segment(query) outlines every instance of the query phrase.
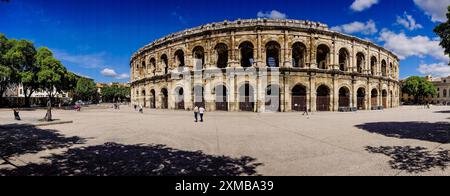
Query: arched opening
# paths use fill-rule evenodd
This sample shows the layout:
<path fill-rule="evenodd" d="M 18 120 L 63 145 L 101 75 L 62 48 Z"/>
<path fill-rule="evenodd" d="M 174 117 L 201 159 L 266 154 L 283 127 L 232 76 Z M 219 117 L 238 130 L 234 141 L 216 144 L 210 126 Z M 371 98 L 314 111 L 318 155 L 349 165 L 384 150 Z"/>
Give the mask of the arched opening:
<path fill-rule="evenodd" d="M 178 68 L 179 67 L 184 67 L 185 65 L 185 58 L 183 50 L 179 49 L 181 50 L 177 50 L 175 53 L 175 62 Z"/>
<path fill-rule="evenodd" d="M 390 63 L 389 71 L 387 72 L 391 73 L 389 75 L 392 79 L 394 76 L 394 70 L 393 65 L 394 64 Z"/>
<path fill-rule="evenodd" d="M 319 69 L 328 69 L 329 58 L 330 54 L 330 50 L 328 46 L 323 44 L 322 44 L 318 46 L 317 51 L 317 64 Z"/>
<path fill-rule="evenodd" d="M 350 92 L 348 88 L 346 87 L 342 87 L 341 89 L 340 87 L 339 94 L 339 107 L 348 107 L 346 108 L 350 107 Z"/>
<path fill-rule="evenodd" d="M 168 109 L 168 92 L 166 88 L 163 88 L 161 91 L 162 100 L 161 104 L 161 108 L 164 109 Z"/>
<path fill-rule="evenodd" d="M 280 89 L 279 85 L 270 85 L 266 87 L 265 104 L 265 110 L 267 111 L 276 112 L 280 112 L 281 110 L 280 103 L 281 105 L 280 94 Z"/>
<path fill-rule="evenodd" d="M 357 72 L 359 73 L 363 73 L 363 72 L 365 65 L 365 57 L 363 53 L 359 52 L 359 54 L 358 52 L 356 56 L 357 58 Z"/>
<path fill-rule="evenodd" d="M 292 90 L 292 111 L 304 111 L 308 110 L 307 105 L 307 92 L 306 87 L 305 87 L 302 85 L 296 85 Z"/>
<path fill-rule="evenodd" d="M 201 107 L 205 107 L 204 90 L 203 86 L 197 85 L 195 87 L 194 85 L 193 93 L 194 91 L 193 98 L 194 106 Z"/>
<path fill-rule="evenodd" d="M 154 77 L 156 74 L 156 59 L 155 58 L 151 58 L 150 60 L 150 64 L 151 68 L 150 68 L 153 75 Z"/>
<path fill-rule="evenodd" d="M 383 108 L 388 108 L 387 102 L 388 104 L 387 100 L 388 96 L 388 92 L 385 90 L 383 90 L 382 93 L 382 104 Z"/>
<path fill-rule="evenodd" d="M 363 88 L 359 88 L 357 92 L 357 106 L 358 110 L 365 110 L 366 108 L 365 100 L 366 94 L 365 89 Z"/>
<path fill-rule="evenodd" d="M 144 90 L 142 90 L 141 95 L 143 97 L 142 101 L 143 99 L 143 105 L 141 106 L 146 107 L 147 107 L 146 98 L 146 91 Z"/>
<path fill-rule="evenodd" d="M 349 56 L 350 58 L 348 50 L 344 48 L 343 48 L 339 50 L 339 67 L 340 71 L 348 71 L 349 65 L 349 61 L 350 63 Z"/>
<path fill-rule="evenodd" d="M 148 70 L 147 69 L 147 65 L 145 60 L 143 60 L 142 63 L 142 68 L 143 76 L 145 76 L 147 74 Z"/>
<path fill-rule="evenodd" d="M 228 105 L 227 90 L 226 86 L 222 85 L 217 85 L 215 89 L 216 99 L 216 110 L 219 111 L 228 111 Z"/>
<path fill-rule="evenodd" d="M 150 108 L 154 109 L 155 107 L 156 109 L 156 93 L 154 89 L 153 88 L 150 92 L 151 95 L 150 100 Z"/>
<path fill-rule="evenodd" d="M 373 89 L 371 92 L 371 106 L 373 107 L 377 107 L 378 105 L 378 93 L 377 89 Z"/>
<path fill-rule="evenodd" d="M 175 108 L 179 110 L 184 110 L 185 108 L 184 93 L 184 89 L 182 87 L 178 87 L 177 89 L 176 87 L 175 93 L 174 91 L 176 99 L 175 101 L 176 103 Z"/>
<path fill-rule="evenodd" d="M 161 62 L 164 69 L 164 73 L 165 75 L 168 74 L 169 68 L 168 62 L 168 58 L 167 55 L 163 54 L 161 57 Z"/>
<path fill-rule="evenodd" d="M 247 84 L 242 85 L 239 89 L 240 102 L 239 107 L 240 110 L 243 111 L 253 112 L 254 110 L 255 103 L 254 102 L 254 90 L 252 86 L 251 85 L 247 83 Z"/>
<path fill-rule="evenodd" d="M 254 47 L 252 43 L 247 41 L 245 42 L 243 42 L 239 47 L 241 55 L 241 66 L 244 67 L 250 67 L 253 65 L 254 61 Z"/>
<path fill-rule="evenodd" d="M 194 68 L 196 70 L 202 70 L 204 66 L 205 61 L 203 60 L 205 59 L 204 48 L 200 46 L 198 46 L 193 49 Z"/>
<path fill-rule="evenodd" d="M 271 41 L 266 44 L 266 63 L 267 67 L 279 67 L 280 55 L 280 50 L 281 48 L 279 44 L 275 41 Z"/>
<path fill-rule="evenodd" d="M 377 61 L 376 57 L 372 56 L 374 57 L 371 57 L 371 75 L 375 76 L 376 75 L 376 71 Z"/>
<path fill-rule="evenodd" d="M 303 68 L 305 67 L 306 57 L 306 47 L 303 43 L 299 42 L 296 42 L 292 47 L 292 53 L 293 63 L 292 61 L 293 67 Z"/>
<path fill-rule="evenodd" d="M 222 69 L 227 67 L 228 65 L 228 46 L 225 44 L 221 43 L 217 45 L 216 44 L 215 51 L 216 49 L 217 61 L 217 67 Z"/>
<path fill-rule="evenodd" d="M 317 89 L 316 106 L 316 110 L 319 111 L 330 111 L 330 90 L 327 86 L 323 85 L 322 85 Z"/>
<path fill-rule="evenodd" d="M 381 65 L 382 64 L 381 68 L 382 76 L 385 77 L 387 76 L 387 64 L 385 60 L 382 60 L 382 61 Z"/>

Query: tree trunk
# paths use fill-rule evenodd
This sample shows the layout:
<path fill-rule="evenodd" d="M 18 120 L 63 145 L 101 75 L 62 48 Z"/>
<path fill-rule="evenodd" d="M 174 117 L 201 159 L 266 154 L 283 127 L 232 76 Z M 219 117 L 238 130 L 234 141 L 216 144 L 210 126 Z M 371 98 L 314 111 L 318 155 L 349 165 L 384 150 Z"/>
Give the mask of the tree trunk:
<path fill-rule="evenodd" d="M 24 104 L 25 107 L 30 107 L 31 105 L 30 100 L 31 94 L 34 92 L 30 90 L 30 91 L 31 92 L 27 93 L 29 91 L 24 88 L 25 106 Z"/>
<path fill-rule="evenodd" d="M 46 115 L 44 119 L 46 121 L 52 121 L 52 101 L 51 94 L 48 95 L 50 95 L 49 98 L 48 102 L 47 103 L 47 111 Z"/>

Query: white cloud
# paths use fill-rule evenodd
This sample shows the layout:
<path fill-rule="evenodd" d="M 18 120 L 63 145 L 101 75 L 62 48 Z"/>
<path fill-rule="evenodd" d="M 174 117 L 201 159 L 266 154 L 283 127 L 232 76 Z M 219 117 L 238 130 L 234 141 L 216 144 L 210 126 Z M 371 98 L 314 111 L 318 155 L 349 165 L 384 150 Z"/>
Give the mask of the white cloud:
<path fill-rule="evenodd" d="M 411 31 L 418 29 L 420 29 L 424 27 L 420 24 L 416 23 L 416 20 L 411 16 L 413 15 L 408 15 L 406 11 L 402 17 L 398 16 L 397 17 L 397 24 L 404 26 L 406 28 Z"/>
<path fill-rule="evenodd" d="M 444 54 L 444 49 L 438 44 L 440 43 L 439 39 L 430 39 L 430 37 L 418 35 L 420 36 L 408 37 L 404 32 L 397 34 L 393 32 L 386 29 L 383 29 L 378 40 L 384 42 L 384 47 L 387 49 L 392 51 L 397 54 L 400 59 L 404 59 L 411 56 L 417 56 L 422 58 L 426 56 L 430 56 L 436 59 L 441 61 L 448 62 L 450 57 Z"/>
<path fill-rule="evenodd" d="M 288 16 L 284 13 L 280 12 L 276 10 L 271 10 L 273 11 L 267 12 L 260 11 L 257 13 L 257 17 L 259 18 L 263 18 L 278 19 L 286 19 L 287 17 Z"/>
<path fill-rule="evenodd" d="M 421 64 L 417 70 L 422 74 L 427 75 L 431 75 L 435 77 L 445 77 L 450 76 L 450 67 L 448 64 L 442 63 L 437 63 L 433 64 Z"/>
<path fill-rule="evenodd" d="M 450 0 L 414 0 L 415 4 L 420 8 L 429 16 L 431 16 L 431 20 L 434 22 L 444 22 L 448 19 L 446 18 L 447 8 L 450 4 Z"/>
<path fill-rule="evenodd" d="M 332 30 L 344 33 L 352 34 L 355 33 L 361 33 L 365 35 L 370 35 L 374 34 L 378 32 L 378 30 L 374 21 L 373 20 L 369 20 L 369 21 L 365 23 L 356 21 L 351 23 L 333 27 L 330 29 Z"/>
<path fill-rule="evenodd" d="M 355 0 L 350 7 L 353 11 L 360 12 L 370 8 L 371 7 L 376 4 L 379 3 L 379 0 Z"/>
<path fill-rule="evenodd" d="M 103 69 L 100 73 L 104 76 L 107 77 L 111 77 L 113 78 L 118 79 L 120 80 L 129 78 L 129 75 L 124 73 L 122 74 L 117 74 L 115 70 L 107 68 Z"/>
<path fill-rule="evenodd" d="M 100 68 L 104 67 L 104 57 L 105 53 L 89 54 L 70 54 L 66 52 L 56 49 L 51 49 L 54 53 L 55 58 L 56 58 L 64 63 L 68 63 L 79 66 L 85 68 Z"/>

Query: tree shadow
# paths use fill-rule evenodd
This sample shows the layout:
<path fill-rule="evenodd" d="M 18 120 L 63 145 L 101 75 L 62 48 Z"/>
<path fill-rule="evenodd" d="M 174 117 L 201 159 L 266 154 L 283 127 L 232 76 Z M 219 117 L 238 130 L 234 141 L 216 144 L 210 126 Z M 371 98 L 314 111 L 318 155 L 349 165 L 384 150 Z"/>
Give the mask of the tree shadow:
<path fill-rule="evenodd" d="M 441 170 L 445 170 L 450 162 L 450 158 L 448 150 L 439 149 L 439 151 L 432 152 L 423 147 L 399 146 L 387 146 L 373 147 L 367 146 L 366 149 L 369 153 L 376 153 L 383 154 L 393 159 L 389 161 L 389 163 L 393 169 L 401 170 L 406 171 L 410 173 L 419 173 L 429 171 L 433 168 L 440 168 Z"/>
<path fill-rule="evenodd" d="M 262 163 L 255 163 L 256 159 L 249 157 L 242 157 L 236 159 L 224 156 L 219 156 L 207 155 L 199 151 L 195 152 L 184 151 L 170 148 L 163 145 L 125 145 L 113 143 L 107 143 L 103 145 L 92 146 L 81 148 L 73 148 L 62 154 L 45 157 L 48 161 L 47 163 L 37 164 L 31 164 L 10 170 L 0 170 L 0 175 L 13 176 L 228 176 L 251 175 L 257 175 L 256 168 Z"/>
<path fill-rule="evenodd" d="M 445 144 L 450 142 L 450 123 L 444 122 L 431 123 L 427 122 L 376 122 L 372 123 L 367 123 L 360 125 L 356 125 L 357 128 L 365 130 L 372 133 L 382 134 L 388 137 L 392 137 L 404 139 L 414 139 L 427 141 L 440 143 Z"/>
<path fill-rule="evenodd" d="M 433 113 L 441 113 L 446 114 L 450 114 L 450 110 L 445 110 L 443 111 L 436 111 Z"/>
<path fill-rule="evenodd" d="M 26 125 L 11 124 L 7 125 L 0 125 L 0 157 L 4 159 L 11 157 L 29 153 L 37 153 L 44 150 L 63 148 L 69 147 L 76 144 L 83 144 L 86 140 L 79 137 L 66 137 L 54 130 L 47 130 L 38 128 L 32 125 Z"/>

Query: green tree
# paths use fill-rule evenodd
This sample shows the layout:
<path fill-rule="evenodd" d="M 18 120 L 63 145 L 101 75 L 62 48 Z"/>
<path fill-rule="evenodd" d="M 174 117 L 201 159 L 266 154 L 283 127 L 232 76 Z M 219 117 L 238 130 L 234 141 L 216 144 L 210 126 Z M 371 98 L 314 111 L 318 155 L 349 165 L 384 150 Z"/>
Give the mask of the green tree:
<path fill-rule="evenodd" d="M 77 82 L 75 90 L 76 97 L 82 100 L 83 101 L 93 101 L 96 96 L 97 92 L 96 86 L 93 80 L 81 77 L 80 77 Z"/>
<path fill-rule="evenodd" d="M 120 87 L 116 85 L 112 85 L 112 86 L 105 87 L 101 89 L 102 100 L 105 102 L 116 102 L 120 100 L 125 100 L 130 97 L 130 94 L 131 92 L 129 87 Z"/>
<path fill-rule="evenodd" d="M 15 43 L 15 40 L 10 40 L 4 35 L 0 33 L 0 106 L 4 105 L 3 104 L 3 95 L 9 86 L 14 83 L 14 79 L 16 78 L 12 68 L 10 66 L 5 58 L 6 53 L 10 50 Z"/>
<path fill-rule="evenodd" d="M 441 41 L 440 44 L 445 50 L 445 54 L 449 55 L 450 57 L 450 6 L 448 6 L 447 21 L 438 25 L 434 30 L 435 33 L 441 37 Z"/>
<path fill-rule="evenodd" d="M 23 87 L 24 94 L 25 98 L 25 106 L 28 107 L 30 106 L 30 97 L 33 92 L 39 88 L 39 84 L 37 82 L 37 78 L 36 74 L 39 68 L 35 62 L 35 56 L 38 54 L 32 42 L 25 40 L 21 40 L 16 42 L 12 48 L 8 50 L 8 51 L 5 55 L 5 59 L 14 71 L 17 77 L 15 83 L 20 83 Z"/>
<path fill-rule="evenodd" d="M 435 86 L 429 81 L 424 78 L 418 76 L 414 76 L 407 79 L 406 79 L 402 87 L 402 92 L 414 96 L 415 100 L 414 100 L 416 104 L 421 103 L 425 97 L 438 95 L 437 94 L 437 90 Z"/>
<path fill-rule="evenodd" d="M 39 49 L 46 54 L 39 57 L 41 58 L 37 60 L 40 68 L 37 74 L 37 79 L 41 89 L 45 91 L 49 95 L 49 100 L 47 104 L 47 113 L 44 119 L 47 121 L 52 121 L 52 115 L 51 111 L 52 107 L 52 101 L 54 97 L 57 93 L 61 93 L 62 91 L 67 89 L 68 87 L 65 86 L 67 79 L 67 71 L 65 67 L 61 63 L 61 62 L 54 58 L 50 50 L 46 48 Z"/>

